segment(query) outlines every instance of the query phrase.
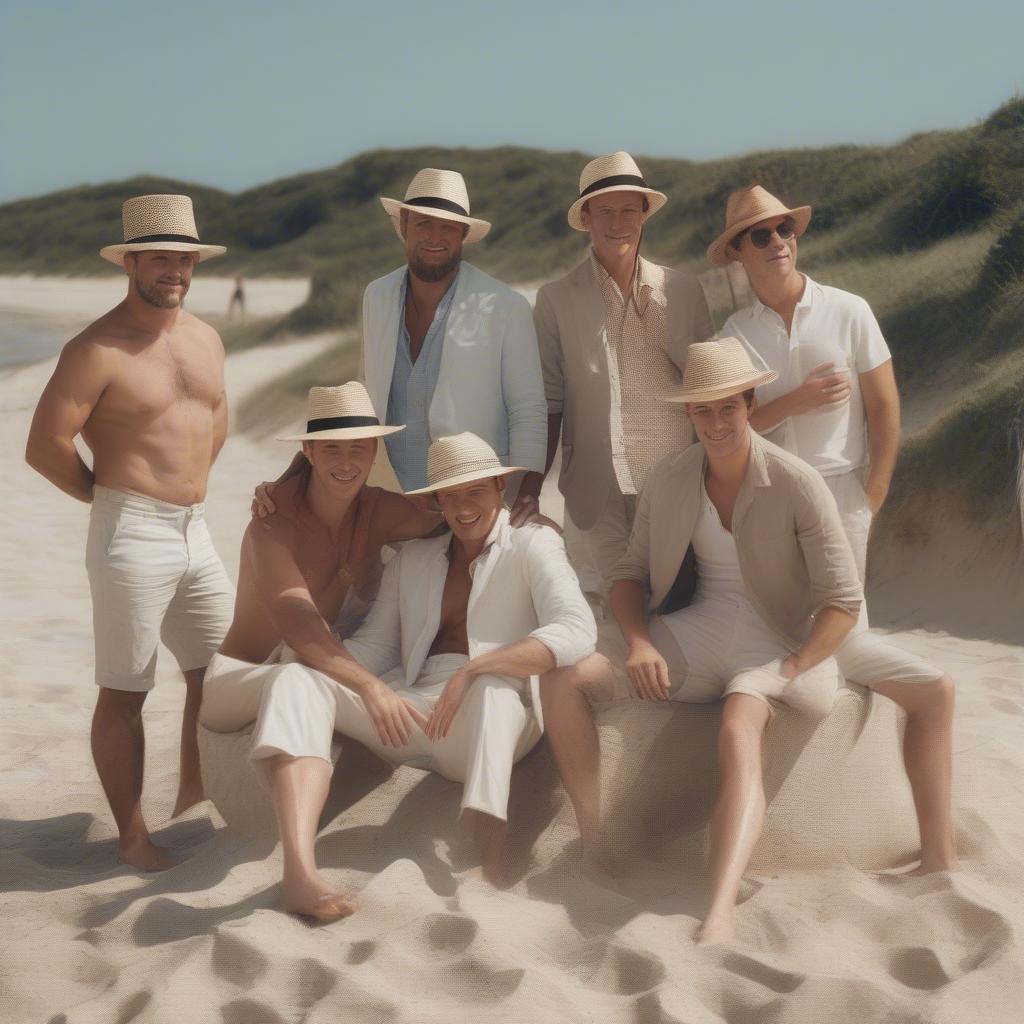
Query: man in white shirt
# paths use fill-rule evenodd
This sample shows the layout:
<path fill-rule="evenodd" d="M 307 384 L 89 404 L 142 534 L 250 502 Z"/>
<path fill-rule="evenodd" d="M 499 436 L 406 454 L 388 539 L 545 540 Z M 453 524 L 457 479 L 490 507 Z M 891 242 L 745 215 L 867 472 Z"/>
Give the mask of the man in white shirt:
<path fill-rule="evenodd" d="M 820 471 L 836 500 L 863 582 L 870 523 L 887 496 L 898 453 L 900 434 L 899 400 L 890 353 L 870 307 L 861 297 L 814 281 L 796 269 L 797 239 L 810 223 L 811 207 L 789 208 L 759 185 L 731 194 L 727 205 L 726 230 L 708 249 L 708 260 L 718 267 L 738 260 L 746 271 L 756 297 L 754 304 L 731 315 L 721 332 L 744 341 L 756 363 L 779 374 L 776 382 L 756 389 L 757 405 L 750 422 L 755 429 Z"/>

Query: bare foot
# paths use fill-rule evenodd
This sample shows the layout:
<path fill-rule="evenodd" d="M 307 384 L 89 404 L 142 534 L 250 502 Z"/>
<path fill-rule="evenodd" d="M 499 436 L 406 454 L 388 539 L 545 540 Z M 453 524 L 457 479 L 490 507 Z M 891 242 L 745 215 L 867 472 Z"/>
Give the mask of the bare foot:
<path fill-rule="evenodd" d="M 204 790 L 200 780 L 194 784 L 188 786 L 182 785 L 179 790 L 171 818 L 176 818 L 190 808 L 206 799 Z"/>
<path fill-rule="evenodd" d="M 944 872 L 955 871 L 959 869 L 959 862 L 955 856 L 950 858 L 938 858 L 926 860 L 922 859 L 921 863 L 914 869 L 906 873 L 905 877 L 919 877 L 940 872 Z"/>
<path fill-rule="evenodd" d="M 321 923 L 329 923 L 351 915 L 356 909 L 356 903 L 341 893 L 329 888 L 323 880 L 317 877 L 283 881 L 285 909 L 289 913 L 312 918 Z"/>
<path fill-rule="evenodd" d="M 702 946 L 732 944 L 735 940 L 735 932 L 731 913 L 730 915 L 719 917 L 708 916 L 699 927 L 696 936 L 696 944 Z"/>
<path fill-rule="evenodd" d="M 130 866 L 146 871 L 162 871 L 173 867 L 180 863 L 180 859 L 171 855 L 165 850 L 155 845 L 148 835 L 120 841 L 118 848 L 118 856 L 120 861 Z"/>

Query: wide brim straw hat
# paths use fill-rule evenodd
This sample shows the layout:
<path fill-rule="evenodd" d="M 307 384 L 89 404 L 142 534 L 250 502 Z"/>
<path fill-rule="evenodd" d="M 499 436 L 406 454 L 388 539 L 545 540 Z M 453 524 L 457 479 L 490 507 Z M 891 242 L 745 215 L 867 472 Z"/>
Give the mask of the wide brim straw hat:
<path fill-rule="evenodd" d="M 623 150 L 593 159 L 585 166 L 581 174 L 579 184 L 579 196 L 568 210 L 568 223 L 577 231 L 587 231 L 582 222 L 582 207 L 588 200 L 608 192 L 618 191 L 639 192 L 648 198 L 648 216 L 652 215 L 663 207 L 667 201 L 667 195 L 648 186 L 631 154 Z"/>
<path fill-rule="evenodd" d="M 738 252 L 730 247 L 730 243 L 737 235 L 763 221 L 780 216 L 787 216 L 793 218 L 796 237 L 802 236 L 810 221 L 812 210 L 810 206 L 788 207 L 759 184 L 746 189 L 735 191 L 728 197 L 726 209 L 726 230 L 707 248 L 707 258 L 715 266 L 722 267 L 739 258 Z"/>
<path fill-rule="evenodd" d="M 664 401 L 693 403 L 716 401 L 778 380 L 776 371 L 761 371 L 756 368 L 742 342 L 736 338 L 726 337 L 716 340 L 691 344 L 688 349 L 681 389 L 662 397 Z"/>
<path fill-rule="evenodd" d="M 197 262 L 221 255 L 227 250 L 225 246 L 204 244 L 199 241 L 191 197 L 166 193 L 133 197 L 125 201 L 122 207 L 123 243 L 106 246 L 100 250 L 100 255 L 110 262 L 123 267 L 125 254 L 131 252 L 157 250 L 166 251 L 195 252 Z"/>
<path fill-rule="evenodd" d="M 470 216 L 470 204 L 465 181 L 460 173 L 445 169 L 425 168 L 417 172 L 407 189 L 404 201 L 383 197 L 379 200 L 391 219 L 396 232 L 401 239 L 400 214 L 402 209 L 464 224 L 469 229 L 464 239 L 466 244 L 478 241 L 488 233 L 491 227 L 489 222 Z"/>
<path fill-rule="evenodd" d="M 279 437 L 278 441 L 330 440 L 354 440 L 387 436 L 405 429 L 403 425 L 387 426 L 380 423 L 365 387 L 359 382 L 351 381 L 340 386 L 330 387 L 312 387 L 309 391 L 309 412 L 305 433 Z"/>
<path fill-rule="evenodd" d="M 429 446 L 427 472 L 428 486 L 405 492 L 408 496 L 431 493 L 441 489 L 458 486 L 481 479 L 502 476 L 515 472 L 525 471 L 523 467 L 503 466 L 493 449 L 481 438 L 469 432 L 435 439 Z"/>

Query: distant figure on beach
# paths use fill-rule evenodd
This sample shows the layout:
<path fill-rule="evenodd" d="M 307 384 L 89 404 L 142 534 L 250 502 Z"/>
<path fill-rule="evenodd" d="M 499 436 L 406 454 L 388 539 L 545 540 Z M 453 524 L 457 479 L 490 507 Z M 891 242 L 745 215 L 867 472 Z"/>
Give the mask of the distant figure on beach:
<path fill-rule="evenodd" d="M 286 908 L 324 921 L 346 916 L 355 908 L 349 896 L 330 889 L 315 865 L 314 838 L 331 779 L 330 743 L 333 730 L 353 738 L 390 763 L 412 765 L 464 783 L 462 825 L 476 837 L 486 878 L 500 882 L 511 768 L 536 742 L 543 730 L 535 676 L 574 681 L 579 674 L 599 679 L 607 663 L 595 655 L 596 627 L 555 530 L 535 524 L 512 530 L 502 503 L 505 476 L 517 468 L 503 466 L 489 445 L 469 433 L 437 440 L 431 445 L 427 493 L 436 494 L 451 534 L 407 543 L 386 567 L 379 593 L 363 625 L 343 643 L 326 626 L 337 602 L 327 599 L 344 555 L 325 545 L 330 526 L 357 492 L 372 462 L 371 444 L 324 440 L 334 432 L 357 429 L 393 437 L 396 427 L 329 427 L 323 415 L 313 417 L 301 441 L 312 468 L 306 497 L 314 517 L 289 522 L 284 508 L 268 520 L 254 520 L 247 532 L 257 596 L 264 608 L 242 615 L 242 602 L 222 652 L 211 664 L 202 719 L 205 726 L 225 731 L 256 717 L 251 757 L 267 784 L 281 830 Z M 289 644 L 280 664 L 241 664 L 263 655 L 265 644 L 255 642 L 262 628 Z M 406 500 L 393 495 L 379 495 L 378 507 Z M 360 512 L 356 510 L 352 536 L 358 536 Z"/>
<path fill-rule="evenodd" d="M 693 436 L 688 420 L 681 408 L 651 400 L 679 385 L 688 346 L 713 334 L 713 326 L 702 289 L 695 275 L 655 265 L 639 254 L 645 223 L 666 204 L 666 196 L 648 185 L 631 155 L 621 151 L 589 161 L 580 175 L 579 194 L 568 211 L 569 226 L 590 235 L 591 248 L 585 260 L 562 278 L 540 287 L 534 314 L 541 355 L 548 416 L 548 449 L 544 471 L 526 474 L 513 510 L 513 522 L 524 507 L 534 507 L 561 438 L 562 456 L 559 484 L 572 525 L 579 528 L 601 582 L 587 583 L 606 593 L 608 576 L 625 551 L 635 512 L 636 497 L 651 467 L 664 455 L 677 451 Z M 567 529 L 570 557 L 574 557 L 573 533 Z"/>
<path fill-rule="evenodd" d="M 817 471 L 750 429 L 755 389 L 773 383 L 777 373 L 755 367 L 740 340 L 727 338 L 691 345 L 681 388 L 671 400 L 684 403 L 700 443 L 662 460 L 647 476 L 626 555 L 612 573 L 611 606 L 629 648 L 626 667 L 634 695 L 644 700 L 724 701 L 718 744 L 720 787 L 710 825 L 711 899 L 698 936 L 703 943 L 732 940 L 736 895 L 763 821 L 762 736 L 777 704 L 819 719 L 829 712 L 841 675 L 894 700 L 907 714 L 903 755 L 919 818 L 922 873 L 956 867 L 951 808 L 953 683 L 944 672 L 865 631 L 853 631 L 864 594 L 834 498 Z M 542 685 L 545 720 L 562 779 L 575 807 L 585 847 L 596 843 L 599 819 L 598 742 L 588 700 L 612 695 L 576 680 L 576 687 Z"/>
<path fill-rule="evenodd" d="M 227 313 L 228 319 L 233 319 L 236 306 L 242 318 L 244 321 L 246 312 L 245 303 L 245 294 L 243 278 L 240 274 L 235 279 L 234 287 L 229 301 L 229 305 Z"/>
<path fill-rule="evenodd" d="M 813 281 L 797 269 L 797 242 L 812 218 L 810 206 L 789 208 L 759 185 L 732 193 L 726 208 L 726 230 L 708 247 L 709 262 L 720 267 L 737 260 L 745 269 L 757 299 L 751 306 L 733 313 L 723 326 L 722 335 L 737 337 L 747 345 L 756 364 L 777 372 L 777 380 L 756 390 L 757 404 L 750 421 L 753 428 L 820 471 L 835 499 L 864 583 L 869 528 L 887 496 L 896 463 L 900 440 L 900 405 L 891 356 L 877 321 L 864 298 Z"/>
<path fill-rule="evenodd" d="M 92 592 L 98 695 L 90 734 L 94 761 L 119 831 L 119 855 L 124 862 L 147 871 L 171 867 L 174 859 L 152 842 L 141 808 L 144 759 L 143 703 L 154 682 L 158 643 L 163 639 L 185 675 L 186 693 L 181 735 L 180 781 L 173 817 L 203 799 L 196 732 L 204 671 L 230 623 L 234 590 L 212 545 L 203 513 L 208 475 L 227 433 L 227 409 L 223 378 L 224 350 L 217 332 L 182 308 L 196 263 L 224 253 L 224 247 L 200 243 L 188 196 L 148 195 L 128 199 L 123 206 L 124 243 L 102 248 L 101 256 L 124 269 L 129 279 L 126 299 L 66 344 L 35 411 L 26 449 L 27 463 L 68 494 L 91 505 L 86 563 Z M 73 441 L 79 433 L 93 453 L 92 470 L 80 457 Z"/>

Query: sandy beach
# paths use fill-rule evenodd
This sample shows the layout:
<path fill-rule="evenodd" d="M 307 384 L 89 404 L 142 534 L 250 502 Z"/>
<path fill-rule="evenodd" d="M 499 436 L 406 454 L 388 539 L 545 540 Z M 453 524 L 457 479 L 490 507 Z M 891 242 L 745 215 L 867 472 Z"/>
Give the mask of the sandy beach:
<path fill-rule="evenodd" d="M 243 1024 L 494 1021 L 664 1024 L 875 1024 L 1020 1024 L 1024 1010 L 1024 647 L 917 631 L 894 636 L 948 670 L 959 686 L 955 742 L 957 824 L 963 863 L 958 873 L 898 880 L 840 863 L 812 870 L 766 870 L 749 876 L 738 913 L 739 943 L 732 949 L 697 949 L 692 938 L 704 897 L 699 861 L 679 837 L 654 846 L 637 837 L 637 854 L 621 877 L 599 879 L 582 873 L 569 812 L 543 744 L 517 769 L 513 787 L 512 888 L 499 893 L 467 874 L 455 827 L 456 786 L 413 769 L 354 775 L 341 783 L 341 810 L 322 830 L 317 856 L 329 881 L 358 893 L 359 912 L 342 923 L 316 929 L 278 912 L 280 857 L 265 835 L 229 829 L 209 802 L 167 824 L 176 786 L 177 737 L 184 686 L 165 651 L 145 713 L 148 747 L 144 808 L 158 840 L 188 858 L 161 875 L 141 875 L 116 865 L 114 827 L 90 759 L 88 733 L 93 704 L 91 613 L 84 561 L 88 511 L 28 469 L 22 455 L 32 409 L 54 364 L 49 361 L 0 373 L 0 424 L 7 438 L 0 459 L 9 492 L 0 525 L 5 629 L 0 644 L 5 673 L 0 693 L 0 876 L 5 924 L 0 961 L 0 1018 L 7 1024 L 167 1024 L 185 1021 Z M 253 483 L 274 476 L 290 455 L 286 446 L 231 434 L 212 474 L 207 512 L 216 545 L 233 578 Z M 332 343 L 327 336 L 232 354 L 227 365 L 228 400 L 236 407 L 251 388 Z M 117 301 L 79 281 L 46 285 L 0 279 L 0 308 L 16 293 L 34 311 L 90 316 Z M 227 297 L 198 279 L 190 295 L 190 308 L 224 310 Z M 545 511 L 557 515 L 559 503 L 546 493 Z M 900 780 L 878 778 L 883 795 Z"/>

